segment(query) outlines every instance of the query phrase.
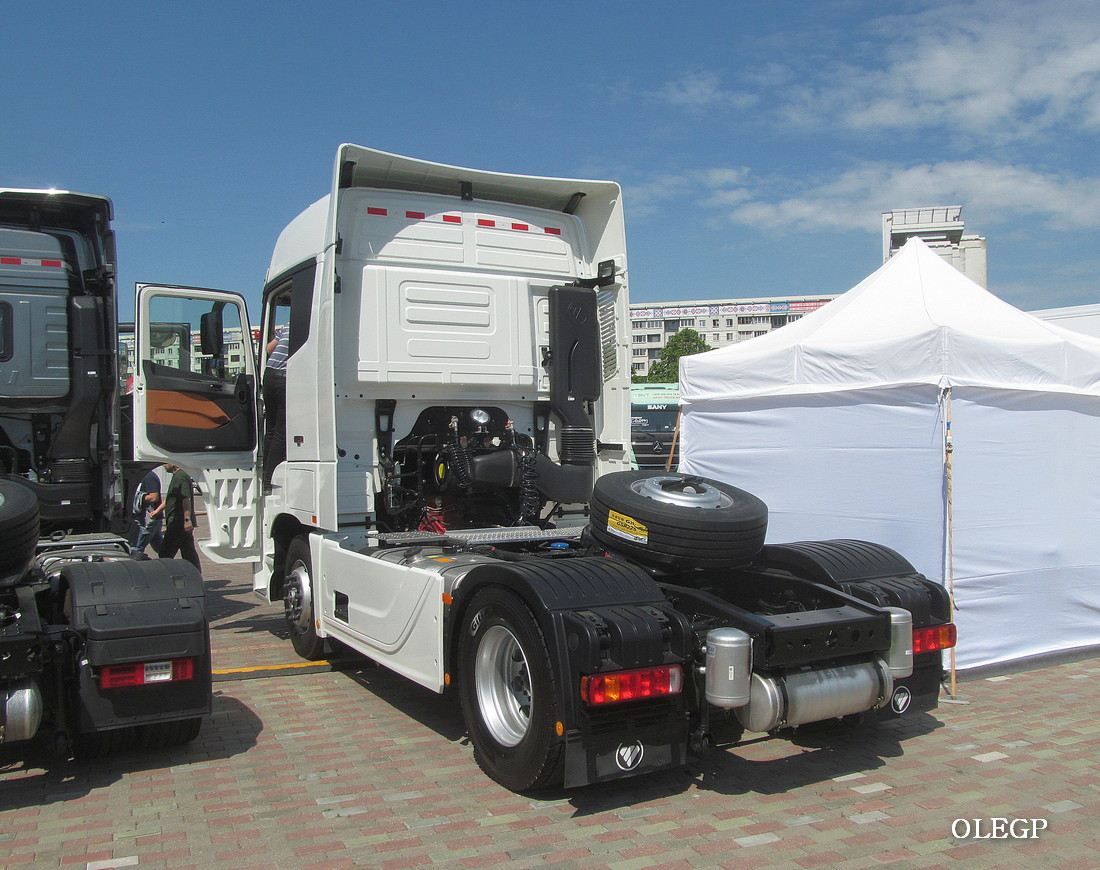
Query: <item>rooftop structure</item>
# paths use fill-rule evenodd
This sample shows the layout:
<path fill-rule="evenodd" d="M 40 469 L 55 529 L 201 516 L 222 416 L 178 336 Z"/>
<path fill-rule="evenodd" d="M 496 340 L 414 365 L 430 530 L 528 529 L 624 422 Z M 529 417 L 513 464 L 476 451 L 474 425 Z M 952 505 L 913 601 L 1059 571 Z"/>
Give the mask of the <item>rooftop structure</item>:
<path fill-rule="evenodd" d="M 884 263 L 912 237 L 918 236 L 937 253 L 982 287 L 987 287 L 986 238 L 975 234 L 966 235 L 961 205 L 896 209 L 882 214 L 883 259 Z"/>

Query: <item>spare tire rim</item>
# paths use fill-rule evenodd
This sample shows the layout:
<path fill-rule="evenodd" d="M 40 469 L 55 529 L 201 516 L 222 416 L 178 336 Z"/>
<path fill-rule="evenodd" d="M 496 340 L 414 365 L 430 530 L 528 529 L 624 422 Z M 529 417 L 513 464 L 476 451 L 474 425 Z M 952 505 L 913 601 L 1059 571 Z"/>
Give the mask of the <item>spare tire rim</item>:
<path fill-rule="evenodd" d="M 687 475 L 657 475 L 639 479 L 631 484 L 630 489 L 639 495 L 662 503 L 694 508 L 713 509 L 724 509 L 733 506 L 734 502 L 730 496 L 714 487 L 701 477 Z"/>

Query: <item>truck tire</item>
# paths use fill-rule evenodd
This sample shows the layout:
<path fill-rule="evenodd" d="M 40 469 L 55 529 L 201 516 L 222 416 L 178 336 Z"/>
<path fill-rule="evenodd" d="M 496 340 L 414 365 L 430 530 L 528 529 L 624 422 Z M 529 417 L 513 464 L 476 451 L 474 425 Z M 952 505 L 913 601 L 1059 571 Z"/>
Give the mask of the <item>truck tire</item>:
<path fill-rule="evenodd" d="M 183 745 L 195 739 L 201 728 L 202 716 L 166 722 L 158 722 L 100 731 L 88 732 L 76 735 L 73 756 L 82 760 L 100 758 L 138 749 L 158 750 Z"/>
<path fill-rule="evenodd" d="M 317 635 L 312 563 L 308 536 L 302 535 L 293 539 L 287 551 L 286 576 L 283 587 L 284 610 L 293 647 L 299 656 L 310 661 L 322 659 L 325 653 L 325 640 Z"/>
<path fill-rule="evenodd" d="M 138 727 L 138 735 L 141 745 L 146 748 L 153 749 L 180 746 L 190 742 L 198 736 L 203 721 L 202 716 L 173 721 L 152 723 Z"/>
<path fill-rule="evenodd" d="M 528 607 L 514 595 L 496 586 L 479 590 L 464 613 L 458 651 L 459 689 L 463 714 L 478 765 L 487 775 L 511 791 L 524 792 L 559 784 L 563 781 L 564 741 L 557 732 L 559 717 L 559 691 L 545 638 Z"/>
<path fill-rule="evenodd" d="M 39 535 L 39 512 L 37 498 L 31 490 L 16 481 L 0 479 L 0 566 L 0 577 L 23 572 L 33 558 Z"/>
<path fill-rule="evenodd" d="M 101 758 L 134 749 L 140 745 L 136 728 L 131 726 L 108 730 L 89 732 L 76 735 L 74 739 L 73 754 L 77 759 L 84 760 Z"/>
<path fill-rule="evenodd" d="M 752 562 L 763 547 L 767 529 L 768 510 L 762 500 L 743 490 L 721 482 L 676 472 L 650 471 L 620 472 L 604 475 L 596 481 L 590 505 L 592 537 L 605 547 L 644 564 L 677 568 L 741 567 Z"/>

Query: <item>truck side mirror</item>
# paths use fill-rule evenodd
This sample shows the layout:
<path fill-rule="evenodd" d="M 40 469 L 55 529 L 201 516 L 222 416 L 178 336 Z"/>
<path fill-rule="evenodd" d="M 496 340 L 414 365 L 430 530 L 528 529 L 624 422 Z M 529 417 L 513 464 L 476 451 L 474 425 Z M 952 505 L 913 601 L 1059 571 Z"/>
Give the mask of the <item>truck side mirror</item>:
<path fill-rule="evenodd" d="M 201 351 L 204 356 L 216 357 L 222 356 L 224 344 L 222 309 L 223 303 L 217 303 L 211 311 L 200 316 L 200 329 Z"/>

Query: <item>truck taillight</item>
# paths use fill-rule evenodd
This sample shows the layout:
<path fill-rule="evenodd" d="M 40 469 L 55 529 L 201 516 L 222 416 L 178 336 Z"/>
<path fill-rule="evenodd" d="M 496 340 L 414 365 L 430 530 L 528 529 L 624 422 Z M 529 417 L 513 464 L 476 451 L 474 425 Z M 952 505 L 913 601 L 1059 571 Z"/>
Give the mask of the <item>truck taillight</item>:
<path fill-rule="evenodd" d="M 583 676 L 580 685 L 582 701 L 591 706 L 599 706 L 621 702 L 679 694 L 682 690 L 683 674 L 680 665 L 672 665 Z"/>
<path fill-rule="evenodd" d="M 190 680 L 194 678 L 195 661 L 191 657 L 166 661 L 109 665 L 100 668 L 99 673 L 100 688 L 106 689 L 153 684 L 158 683 Z"/>
<path fill-rule="evenodd" d="M 913 655 L 952 648 L 956 645 L 957 635 L 956 626 L 952 622 L 913 630 Z"/>

